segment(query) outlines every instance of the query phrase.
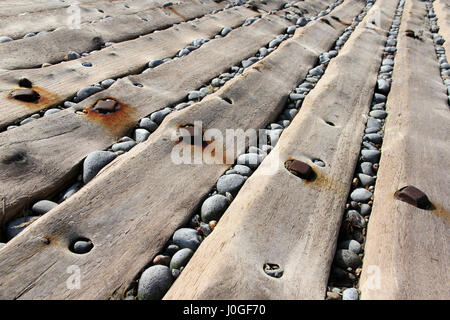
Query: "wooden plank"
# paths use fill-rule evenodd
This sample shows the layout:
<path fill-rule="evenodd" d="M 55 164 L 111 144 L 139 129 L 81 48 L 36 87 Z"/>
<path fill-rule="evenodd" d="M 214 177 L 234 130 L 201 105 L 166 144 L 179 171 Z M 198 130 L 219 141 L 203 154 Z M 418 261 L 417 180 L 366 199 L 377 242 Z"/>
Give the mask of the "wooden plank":
<path fill-rule="evenodd" d="M 443 0 L 434 0 L 433 5 L 437 19 L 438 17 L 439 34 L 441 34 L 446 41 L 443 45 L 444 46 L 447 57 L 450 55 L 450 2 Z"/>
<path fill-rule="evenodd" d="M 98 118 L 76 114 L 73 107 L 0 134 L 0 159 L 6 159 L 0 162 L 0 191 L 6 200 L 5 212 L 7 221 L 22 208 L 28 206 L 31 202 L 48 196 L 63 186 L 78 170 L 78 165 L 90 152 L 107 148 L 124 135 L 129 135 L 139 119 L 153 112 L 174 104 L 185 98 L 189 91 L 197 89 L 231 66 L 246 58 L 271 40 L 289 25 L 288 21 L 278 16 L 267 16 L 244 28 L 236 29 L 220 40 L 212 40 L 182 59 L 170 61 L 141 75 L 121 79 L 108 89 L 90 97 L 78 104 L 75 108 L 89 106 L 102 98 L 113 97 L 129 106 L 113 117 Z M 28 161 L 23 164 L 6 160 L 17 154 L 25 155 Z M 134 86 L 135 81 L 142 84 L 142 88 Z M 221 46 L 218 51 L 216 43 Z"/>
<path fill-rule="evenodd" d="M 184 99 L 189 91 L 197 89 L 211 79 L 248 56 L 273 39 L 276 35 L 287 27 L 287 21 L 276 16 L 271 16 L 258 21 L 248 27 L 231 32 L 228 36 L 217 41 L 211 41 L 182 59 L 170 61 L 144 74 L 119 80 L 111 87 L 81 102 L 78 107 L 87 107 L 99 99 L 107 97 L 114 97 L 131 107 L 120 114 L 116 114 L 114 120 L 110 119 L 97 123 L 91 117 L 74 114 L 74 108 L 70 108 L 20 127 L 0 134 L 0 158 L 5 159 L 18 152 L 25 153 L 30 160 L 26 165 L 18 166 L 7 161 L 0 163 L 0 189 L 6 198 L 6 212 L 8 217 L 37 196 L 38 198 L 47 195 L 63 184 L 74 172 L 77 166 L 90 152 L 107 148 L 123 135 L 127 135 L 140 118 Z M 141 83 L 144 87 L 140 88 L 133 86 L 134 81 Z M 216 42 L 220 42 L 220 50 L 217 50 Z M 20 186 L 22 182 L 28 186 Z M 179 69 L 184 72 L 179 74 Z"/>
<path fill-rule="evenodd" d="M 274 119 L 283 107 L 287 94 L 314 64 L 319 54 L 329 49 L 346 26 L 332 20 L 329 24 L 316 21 L 297 31 L 294 37 L 280 45 L 277 50 L 245 71 L 243 75 L 230 81 L 220 90 L 194 105 L 168 116 L 157 131 L 145 142 L 140 144 L 105 167 L 103 172 L 72 197 L 34 223 L 4 246 L 0 251 L 0 298 L 45 299 L 107 299 L 114 293 L 120 296 L 137 274 L 162 247 L 176 228 L 183 224 L 217 179 L 229 165 L 222 164 L 177 165 L 172 162 L 171 155 L 173 146 L 172 135 L 180 123 L 202 121 L 205 128 L 216 128 L 222 132 L 230 128 L 254 129 L 261 128 Z M 93 241 L 94 247 L 87 255 L 74 255 L 66 248 L 78 236 L 87 237 Z M 344 20 L 351 19 L 361 8 L 364 2 L 351 0 L 333 14 Z M 66 287 L 67 267 L 72 265 L 80 266 L 81 290 L 71 290 Z M 49 245 L 40 240 L 43 236 L 51 240 Z M 234 102 L 230 104 L 221 97 L 228 97 Z M 251 95 L 247 92 L 258 92 L 258 95 Z M 318 40 L 317 33 L 322 35 Z"/>
<path fill-rule="evenodd" d="M 380 164 L 374 196 L 374 202 L 369 224 L 360 287 L 362 299 L 449 299 L 449 263 L 450 200 L 447 193 L 450 188 L 450 175 L 447 169 L 450 165 L 450 152 L 448 147 L 450 132 L 449 122 L 450 118 L 446 97 L 427 21 L 424 17 L 425 3 L 417 0 L 406 2 L 399 34 L 392 85 L 387 104 L 388 115 L 385 126 L 385 133 Z M 424 192 L 436 209 L 432 210 L 420 209 L 394 198 L 394 192 L 407 185 L 413 185 Z M 408 29 L 417 33 L 423 31 L 422 41 L 404 35 Z"/>
<path fill-rule="evenodd" d="M 71 3 L 64 2 L 62 7 L 55 8 L 48 10 L 40 10 L 35 12 L 27 10 L 21 12 L 17 14 L 12 14 L 2 17 L 0 24 L 1 35 L 10 37 L 14 39 L 18 39 L 31 32 L 50 31 L 62 26 L 67 26 L 71 21 L 70 16 L 73 11 L 69 8 Z M 87 3 L 80 3 L 76 7 L 80 8 L 80 23 L 101 19 L 107 15 L 127 15 L 136 14 L 143 11 L 162 6 L 167 1 L 163 0 L 152 1 L 142 0 L 138 0 L 131 2 L 123 1 L 116 1 L 102 0 L 100 1 L 91 1 Z M 16 23 L 19 18 L 21 23 Z M 0 4 L 0 12 L 2 10 Z"/>
<path fill-rule="evenodd" d="M 246 8 L 240 7 L 222 11 L 214 15 L 207 15 L 197 20 L 181 24 L 148 36 L 119 43 L 96 52 L 87 57 L 66 62 L 45 68 L 24 70 L 12 70 L 0 75 L 0 129 L 12 123 L 19 121 L 38 111 L 63 102 L 82 88 L 109 78 L 115 78 L 139 72 L 152 60 L 175 56 L 183 48 L 199 38 L 213 37 L 225 27 L 239 27 L 247 18 L 255 16 L 255 12 Z M 37 87 L 42 88 L 50 94 L 54 99 L 46 99 L 38 104 L 23 103 L 7 98 L 10 91 L 17 88 L 17 84 L 20 78 L 27 78 Z M 85 62 L 89 62 L 93 65 L 88 68 L 81 65 Z"/>
<path fill-rule="evenodd" d="M 305 99 L 301 109 L 289 127 L 285 129 L 276 146 L 244 185 L 210 236 L 203 242 L 164 299 L 324 299 L 330 267 L 334 256 L 338 232 L 358 155 L 366 119 L 360 115 L 368 113 L 386 39 L 385 35 L 366 28 L 365 23 L 371 19 L 379 8 L 382 31 L 387 31 L 392 23 L 396 6 L 396 1 L 378 1 L 358 26 L 336 58 L 331 61 L 323 77 Z M 313 167 L 317 177 L 313 182 L 307 182 L 289 173 L 284 166 L 285 161 L 292 158 L 307 162 Z M 285 271 L 280 279 L 267 276 L 263 269 L 264 263 L 276 263 Z M 326 163 L 325 168 L 313 165 L 313 159 L 320 159 Z M 327 125 L 326 121 L 334 122 L 334 126 Z"/>
<path fill-rule="evenodd" d="M 140 13 L 140 17 L 136 15 L 125 16 L 121 15 L 100 21 L 94 24 L 81 25 L 79 29 L 71 29 L 67 27 L 62 27 L 52 32 L 42 35 L 0 44 L 0 69 L 11 70 L 38 67 L 47 62 L 52 63 L 61 62 L 70 50 L 78 52 L 92 51 L 98 49 L 106 42 L 118 42 L 133 39 L 143 34 L 147 34 L 156 30 L 167 28 L 173 24 L 200 17 L 206 14 L 224 7 L 223 3 L 217 3 L 211 0 L 187 0 L 167 8 L 156 8 Z M 144 21 L 141 17 L 149 20 Z"/>

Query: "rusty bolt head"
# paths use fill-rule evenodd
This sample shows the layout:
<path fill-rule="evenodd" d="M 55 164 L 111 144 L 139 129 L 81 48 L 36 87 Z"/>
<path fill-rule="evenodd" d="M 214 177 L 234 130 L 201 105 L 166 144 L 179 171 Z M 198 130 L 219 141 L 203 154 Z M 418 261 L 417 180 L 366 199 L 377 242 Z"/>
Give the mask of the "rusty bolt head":
<path fill-rule="evenodd" d="M 99 113 L 107 114 L 108 113 L 112 113 L 118 111 L 120 108 L 120 104 L 116 101 L 112 99 L 106 99 L 104 100 L 100 100 L 94 105 L 93 110 Z"/>
<path fill-rule="evenodd" d="M 285 166 L 287 170 L 288 170 L 293 174 L 303 179 L 308 180 L 313 180 L 315 176 L 315 174 L 311 166 L 304 162 L 297 160 L 289 160 L 285 162 Z"/>
<path fill-rule="evenodd" d="M 395 192 L 394 196 L 399 200 L 403 201 L 421 209 L 426 209 L 430 208 L 431 204 L 426 194 L 417 188 L 413 186 L 407 186 L 403 188 L 402 188 Z"/>
<path fill-rule="evenodd" d="M 17 90 L 13 90 L 10 94 L 9 97 L 13 99 L 25 102 L 28 102 L 37 103 L 40 98 L 40 94 L 35 91 L 31 89 L 15 89 Z"/>

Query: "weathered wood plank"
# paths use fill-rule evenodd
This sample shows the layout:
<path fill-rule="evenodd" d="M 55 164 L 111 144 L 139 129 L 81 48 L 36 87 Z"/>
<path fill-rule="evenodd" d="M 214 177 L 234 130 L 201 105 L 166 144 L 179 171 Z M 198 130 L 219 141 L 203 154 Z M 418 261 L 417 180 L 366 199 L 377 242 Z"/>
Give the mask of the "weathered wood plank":
<path fill-rule="evenodd" d="M 6 199 L 5 212 L 7 221 L 19 210 L 33 201 L 46 197 L 63 186 L 76 173 L 78 165 L 90 152 L 107 148 L 123 135 L 130 134 L 139 119 L 153 112 L 183 100 L 189 91 L 197 89 L 231 66 L 253 54 L 262 46 L 266 44 L 289 25 L 286 19 L 276 16 L 267 16 L 244 28 L 236 29 L 220 40 L 212 40 L 183 58 L 165 63 L 147 73 L 122 79 L 108 89 L 90 97 L 80 103 L 77 107 L 87 107 L 102 98 L 113 97 L 130 106 L 112 117 L 101 117 L 81 116 L 74 113 L 73 107 L 0 134 L 0 173 L 0 192 Z M 13 162 L 6 160 L 17 154 L 23 155 L 28 159 L 25 163 Z M 344 21 L 350 17 L 346 10 L 355 0 L 351 0 L 341 9 Z M 142 84 L 142 89 L 134 86 L 135 81 Z"/>
<path fill-rule="evenodd" d="M 360 287 L 362 299 L 449 299 L 449 263 L 450 200 L 447 193 L 450 188 L 450 175 L 447 169 L 450 165 L 449 137 L 450 133 L 449 122 L 450 118 L 444 86 L 441 79 L 427 20 L 424 19 L 425 3 L 415 0 L 406 2 L 399 34 L 392 86 L 388 99 L 387 108 L 388 115 L 385 126 L 385 134 L 374 196 L 374 202 L 369 224 Z M 411 184 L 424 192 L 436 209 L 432 210 L 420 209 L 394 198 L 394 194 L 398 189 Z M 407 29 L 417 32 L 423 30 L 422 41 L 404 35 Z"/>
<path fill-rule="evenodd" d="M 447 57 L 450 55 L 450 2 L 443 0 L 435 0 L 433 3 L 434 10 L 436 15 L 438 19 L 439 32 L 443 37 L 447 41 L 442 45 L 445 49 Z"/>
<path fill-rule="evenodd" d="M 0 159 L 6 159 L 19 151 L 30 160 L 21 164 L 4 161 L 0 162 L 0 192 L 6 197 L 6 212 L 8 217 L 20 207 L 38 197 L 43 197 L 62 185 L 77 166 L 90 152 L 107 148 L 123 135 L 128 135 L 139 119 L 153 112 L 184 99 L 189 91 L 198 89 L 206 82 L 253 53 L 287 27 L 287 21 L 276 16 L 271 16 L 258 21 L 245 28 L 235 30 L 221 40 L 212 40 L 183 58 L 165 63 L 145 74 L 121 79 L 108 89 L 96 94 L 81 102 L 78 106 L 87 107 L 99 99 L 107 97 L 114 97 L 130 107 L 112 117 L 105 117 L 96 122 L 94 118 L 77 114 L 70 108 L 0 134 Z M 134 86 L 134 82 L 142 83 L 142 88 Z"/>
<path fill-rule="evenodd" d="M 324 299 L 329 272 L 335 251 L 337 236 L 360 147 L 366 119 L 360 115 L 368 113 L 387 35 L 366 28 L 365 23 L 371 19 L 379 8 L 382 31 L 387 31 L 392 23 L 397 1 L 378 1 L 353 33 L 338 56 L 331 61 L 323 77 L 306 98 L 301 109 L 291 124 L 282 134 L 276 146 L 244 185 L 221 219 L 212 234 L 203 242 L 164 299 Z M 284 162 L 292 158 L 307 162 L 313 167 L 318 178 L 308 183 L 285 170 Z M 263 269 L 264 263 L 277 263 L 284 271 L 283 276 L 277 279 L 266 275 Z M 313 159 L 320 159 L 326 163 L 326 168 L 313 165 Z M 328 125 L 326 121 L 333 122 L 335 126 Z"/>
<path fill-rule="evenodd" d="M 150 60 L 162 59 L 176 55 L 180 50 L 198 38 L 212 37 L 220 32 L 223 27 L 239 27 L 247 18 L 255 16 L 255 12 L 246 8 L 240 7 L 222 11 L 214 15 L 207 15 L 197 20 L 181 24 L 148 36 L 119 43 L 94 53 L 86 57 L 66 62 L 45 68 L 7 71 L 0 76 L 0 128 L 4 128 L 9 124 L 20 120 L 38 111 L 63 102 L 82 88 L 109 78 L 114 78 L 140 72 Z M 57 96 L 52 99 L 46 99 L 38 104 L 23 103 L 8 98 L 8 94 L 18 86 L 18 81 L 22 78 L 27 78 L 37 87 L 45 89 L 50 96 Z M 89 62 L 93 65 L 87 68 L 82 66 L 82 62 Z"/>
<path fill-rule="evenodd" d="M 46 10 L 41 10 L 34 12 L 29 10 L 25 10 L 15 14 L 10 14 L 7 8 L 2 11 L 2 6 L 0 3 L 0 12 L 8 14 L 8 16 L 3 16 L 0 22 L 1 36 L 8 36 L 14 39 L 21 38 L 25 35 L 31 32 L 37 32 L 53 30 L 62 26 L 68 26 L 69 23 L 77 21 L 70 18 L 76 7 L 80 9 L 79 23 L 88 22 L 102 18 L 106 15 L 127 15 L 136 14 L 143 11 L 162 6 L 167 1 L 163 0 L 152 1 L 144 0 L 137 0 L 132 2 L 128 2 L 124 0 L 118 1 L 103 0 L 99 1 L 90 1 L 87 3 L 81 3 L 77 1 L 79 4 L 75 6 L 75 1 L 60 3 L 65 6 Z M 69 8 L 73 2 L 73 8 Z M 20 23 L 16 22 L 20 19 Z"/>
<path fill-rule="evenodd" d="M 225 171 L 227 165 L 221 164 L 207 165 L 176 165 L 170 160 L 173 147 L 172 135 L 180 123 L 202 121 L 205 128 L 216 128 L 222 132 L 229 128 L 254 129 L 261 128 L 274 119 L 283 107 L 287 94 L 314 64 L 319 54 L 329 49 L 345 27 L 337 22 L 331 21 L 332 26 L 316 21 L 297 31 L 295 36 L 281 45 L 276 51 L 251 67 L 241 76 L 232 80 L 217 92 L 190 107 L 169 115 L 158 130 L 145 142 L 137 146 L 105 167 L 104 171 L 76 194 L 41 218 L 4 246 L 0 252 L 0 297 L 6 299 L 18 298 L 77 299 L 107 298 L 114 294 L 121 294 L 137 274 L 162 247 L 176 228 L 183 224 L 220 175 Z M 87 255 L 72 254 L 67 248 L 79 235 L 93 240 L 94 247 Z M 66 287 L 67 267 L 73 265 L 80 266 L 82 290 L 71 290 Z M 345 21 L 351 19 L 362 7 L 362 1 L 351 0 L 333 14 Z M 44 236 L 51 239 L 49 246 L 39 240 Z M 221 97 L 228 97 L 234 102 L 230 104 Z M 247 94 L 258 91 L 258 95 Z M 322 35 L 318 40 L 317 33 Z"/>
<path fill-rule="evenodd" d="M 156 30 L 166 28 L 172 25 L 186 20 L 200 17 L 206 14 L 224 7 L 224 3 L 217 3 L 212 0 L 190 0 L 165 8 L 156 8 L 140 13 L 140 17 L 136 15 L 125 16 L 121 15 L 100 21 L 94 24 L 81 25 L 79 29 L 71 29 L 67 27 L 62 27 L 52 32 L 42 35 L 0 44 L 0 69 L 11 70 L 38 67 L 45 63 L 56 63 L 62 61 L 69 51 L 83 52 L 99 49 L 102 44 L 109 41 L 114 42 L 129 40 Z M 140 19 L 145 17 L 148 21 Z"/>

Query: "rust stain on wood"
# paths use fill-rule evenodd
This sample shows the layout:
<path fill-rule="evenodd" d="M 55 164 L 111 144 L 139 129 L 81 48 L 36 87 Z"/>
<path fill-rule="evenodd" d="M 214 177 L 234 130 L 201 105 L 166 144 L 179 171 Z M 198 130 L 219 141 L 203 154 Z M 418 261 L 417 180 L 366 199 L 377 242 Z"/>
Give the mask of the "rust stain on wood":
<path fill-rule="evenodd" d="M 30 88 L 37 92 L 40 96 L 38 102 L 29 102 L 17 100 L 12 98 L 11 95 L 15 90 L 20 90 L 25 88 L 16 88 L 10 91 L 6 96 L 8 100 L 22 105 L 27 107 L 32 110 L 40 110 L 51 106 L 57 104 L 62 100 L 57 95 L 48 91 L 43 88 L 36 86 Z"/>
<path fill-rule="evenodd" d="M 84 109 L 85 115 L 89 120 L 99 124 L 103 126 L 114 135 L 121 135 L 128 128 L 130 124 L 134 123 L 135 121 L 133 116 L 135 112 L 134 108 L 122 102 L 115 98 L 110 97 L 106 97 L 97 100 L 89 106 Z M 109 99 L 116 101 L 120 106 L 117 111 L 110 113 L 105 114 L 95 111 L 94 108 L 98 101 Z"/>
<path fill-rule="evenodd" d="M 170 6 L 165 9 L 167 9 L 171 11 L 173 13 L 181 18 L 185 21 L 187 21 L 187 18 L 181 14 L 175 9 L 171 6 Z"/>

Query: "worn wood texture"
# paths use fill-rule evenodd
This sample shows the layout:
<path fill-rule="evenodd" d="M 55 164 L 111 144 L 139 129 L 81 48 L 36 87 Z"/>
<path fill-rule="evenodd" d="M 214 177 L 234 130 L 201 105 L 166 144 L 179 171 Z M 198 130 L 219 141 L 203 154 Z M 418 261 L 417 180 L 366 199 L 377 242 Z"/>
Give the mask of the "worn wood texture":
<path fill-rule="evenodd" d="M 4 128 L 8 125 L 21 120 L 40 110 L 63 102 L 74 95 L 82 88 L 109 78 L 115 78 L 141 72 L 150 60 L 161 59 L 175 56 L 180 50 L 196 39 L 209 37 L 213 37 L 225 27 L 239 27 L 247 18 L 255 16 L 255 12 L 246 8 L 240 7 L 222 11 L 214 15 L 208 15 L 193 21 L 180 24 L 159 32 L 132 40 L 122 42 L 93 53 L 87 57 L 65 62 L 44 68 L 7 71 L 0 75 L 0 128 Z M 18 81 L 22 78 L 27 78 L 37 87 L 44 89 L 48 93 L 42 95 L 45 99 L 37 104 L 25 103 L 8 98 L 9 92 L 18 87 Z M 89 67 L 81 66 L 83 62 L 89 62 L 93 65 Z"/>
<path fill-rule="evenodd" d="M 212 0 L 187 0 L 166 8 L 157 8 L 141 12 L 140 16 L 134 15 L 121 15 L 99 21 L 98 23 L 81 25 L 79 29 L 71 29 L 70 26 L 60 28 L 47 34 L 8 42 L 0 44 L 0 69 L 20 69 L 38 67 L 45 63 L 56 63 L 62 61 L 69 51 L 73 50 L 79 53 L 98 49 L 106 42 L 118 42 L 132 39 L 142 35 L 162 29 L 183 21 L 200 17 L 215 10 L 223 9 L 223 3 L 217 3 Z M 140 19 L 145 17 L 148 21 Z"/>
<path fill-rule="evenodd" d="M 162 6 L 167 1 L 163 0 L 152 1 L 144 0 L 139 0 L 131 2 L 123 1 L 118 1 L 103 0 L 99 1 L 90 1 L 90 3 L 80 3 L 77 5 L 73 2 L 64 2 L 64 7 L 55 8 L 48 10 L 42 10 L 34 12 L 29 10 L 24 10 L 19 13 L 12 14 L 0 4 L 0 17 L 2 14 L 11 14 L 0 19 L 0 28 L 2 36 L 8 36 L 14 39 L 18 39 L 31 32 L 50 31 L 62 26 L 66 26 L 72 21 L 77 21 L 71 18 L 72 13 L 79 8 L 80 10 L 80 23 L 101 19 L 107 15 L 127 15 L 138 14 L 139 12 Z M 17 23 L 19 19 L 21 23 Z"/>
<path fill-rule="evenodd" d="M 450 2 L 447 0 L 434 0 L 433 5 L 437 19 L 438 17 L 439 34 L 441 34 L 446 41 L 443 45 L 445 49 L 447 60 L 450 54 Z"/>
<path fill-rule="evenodd" d="M 257 52 L 260 47 L 267 43 L 288 26 L 286 19 L 275 16 L 270 16 L 255 22 L 250 26 L 230 32 L 227 37 L 210 41 L 184 58 L 170 61 L 144 74 L 121 79 L 108 89 L 98 93 L 79 103 L 77 107 L 88 107 L 100 99 L 110 97 L 117 99 L 128 106 L 110 116 L 78 115 L 73 107 L 0 134 L 0 193 L 6 198 L 6 221 L 22 207 L 27 206 L 30 202 L 47 196 L 65 184 L 77 170 L 77 166 L 90 152 L 107 148 L 124 135 L 131 135 L 139 119 L 153 112 L 185 99 L 189 91 L 198 89 L 206 83 L 243 59 Z M 22 154 L 28 159 L 25 163 L 8 161 L 11 155 Z M 134 86 L 135 82 L 142 84 L 142 88 Z"/>
<path fill-rule="evenodd" d="M 173 148 L 172 135 L 180 124 L 202 121 L 204 128 L 215 128 L 223 132 L 229 128 L 252 129 L 264 128 L 282 110 L 288 93 L 315 63 L 319 54 L 329 49 L 345 27 L 337 22 L 331 21 L 332 26 L 316 21 L 298 30 L 294 37 L 285 42 L 273 53 L 251 67 L 240 76 L 232 80 L 218 91 L 197 104 L 168 116 L 158 130 L 146 141 L 111 163 L 94 179 L 72 197 L 42 217 L 9 242 L 0 250 L 0 298 L 7 299 L 70 299 L 103 299 L 122 294 L 137 274 L 162 247 L 176 229 L 184 223 L 228 166 L 224 164 L 181 165 L 173 164 L 171 156 Z M 67 248 L 71 242 L 80 236 L 93 240 L 94 247 L 87 255 L 72 254 Z M 347 1 L 346 5 L 334 13 L 344 21 L 349 20 L 359 12 L 363 5 L 362 1 Z M 80 266 L 82 290 L 69 290 L 65 284 L 68 278 L 67 267 L 73 265 Z M 50 244 L 44 244 L 42 237 L 50 238 Z M 231 98 L 232 104 L 225 101 L 223 97 Z M 259 92 L 252 96 L 247 92 Z M 317 33 L 322 35 L 318 40 Z"/>
<path fill-rule="evenodd" d="M 222 218 L 212 234 L 203 242 L 165 297 L 169 299 L 324 299 L 329 271 L 334 256 L 337 237 L 363 135 L 366 118 L 362 115 L 368 112 L 386 39 L 385 33 L 376 32 L 365 27 L 365 21 L 370 21 L 377 10 L 381 10 L 380 18 L 382 30 L 386 32 L 392 23 L 397 1 L 378 1 L 353 33 L 336 59 L 331 61 L 323 77 L 306 98 L 301 109 L 289 127 L 284 131 L 275 147 L 245 184 Z M 283 163 L 292 158 L 309 163 L 318 177 L 313 182 L 306 182 L 288 172 Z M 280 279 L 267 276 L 263 269 L 264 263 L 276 263 L 285 271 Z M 325 161 L 326 167 L 322 168 L 313 164 L 314 159 Z M 333 122 L 334 126 L 327 125 L 326 121 Z"/>
<path fill-rule="evenodd" d="M 449 263 L 450 200 L 447 193 L 450 188 L 450 175 L 447 169 L 450 165 L 450 154 L 449 145 L 450 129 L 449 125 L 450 117 L 445 90 L 439 72 L 439 67 L 427 21 L 424 17 L 425 3 L 415 0 L 406 3 L 399 35 L 393 75 L 393 82 L 387 105 L 388 116 L 385 126 L 385 134 L 374 196 L 374 202 L 368 229 L 363 268 L 360 284 L 361 299 L 450 299 L 449 279 Z M 394 192 L 407 185 L 412 185 L 425 192 L 435 208 L 431 210 L 423 210 L 394 198 Z M 407 29 L 417 32 L 424 29 L 423 40 L 417 40 L 404 35 Z"/>

